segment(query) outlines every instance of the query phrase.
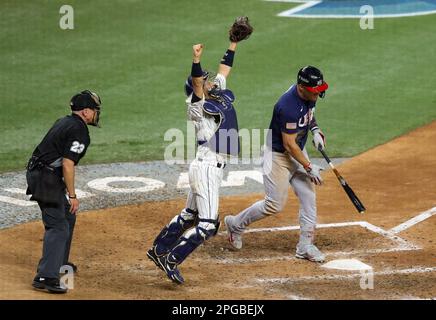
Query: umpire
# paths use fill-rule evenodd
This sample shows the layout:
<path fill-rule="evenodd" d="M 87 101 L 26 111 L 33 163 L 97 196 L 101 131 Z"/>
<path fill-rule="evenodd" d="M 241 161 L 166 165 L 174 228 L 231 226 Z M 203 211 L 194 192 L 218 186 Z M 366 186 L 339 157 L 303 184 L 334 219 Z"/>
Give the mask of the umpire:
<path fill-rule="evenodd" d="M 75 166 L 85 154 L 90 143 L 89 131 L 87 125 L 99 126 L 101 101 L 97 93 L 86 90 L 72 96 L 70 103 L 72 114 L 57 120 L 34 151 L 28 163 L 26 175 L 28 187 L 27 193 L 32 195 L 30 199 L 38 202 L 40 208 L 45 229 L 42 257 L 39 262 L 36 276 L 33 281 L 33 287 L 37 289 L 46 290 L 52 293 L 65 293 L 68 289 L 60 285 L 59 274 L 61 266 L 69 264 L 74 270 L 75 266 L 68 262 L 76 215 L 79 205 L 75 190 Z"/>

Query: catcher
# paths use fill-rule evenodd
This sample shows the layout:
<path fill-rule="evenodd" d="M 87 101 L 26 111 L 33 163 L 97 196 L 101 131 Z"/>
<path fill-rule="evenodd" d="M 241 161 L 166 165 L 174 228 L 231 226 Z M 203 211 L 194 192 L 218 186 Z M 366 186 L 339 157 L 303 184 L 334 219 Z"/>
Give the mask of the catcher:
<path fill-rule="evenodd" d="M 235 98 L 232 92 L 226 88 L 226 80 L 230 73 L 233 63 L 237 43 L 249 37 L 253 30 L 247 17 L 241 17 L 236 19 L 229 32 L 230 45 L 222 59 L 216 75 L 203 70 L 200 63 L 200 59 L 203 51 L 203 44 L 197 44 L 193 46 L 193 60 L 191 73 L 185 84 L 186 101 L 188 112 L 188 117 L 195 125 L 198 148 L 196 157 L 190 165 L 189 172 L 190 191 L 188 195 L 186 207 L 165 226 L 154 241 L 153 246 L 148 250 L 147 255 L 157 266 L 165 272 L 169 279 L 178 284 L 182 284 L 184 280 L 178 267 L 198 246 L 217 233 L 220 224 L 218 214 L 219 191 L 227 156 L 239 154 L 239 146 L 238 127 L 236 114 L 233 104 Z"/>

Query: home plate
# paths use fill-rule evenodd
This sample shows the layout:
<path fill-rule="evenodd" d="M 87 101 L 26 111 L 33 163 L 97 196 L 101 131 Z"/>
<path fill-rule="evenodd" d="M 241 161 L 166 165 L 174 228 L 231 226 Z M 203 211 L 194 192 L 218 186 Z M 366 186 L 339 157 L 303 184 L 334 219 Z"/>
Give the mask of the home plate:
<path fill-rule="evenodd" d="M 372 267 L 356 259 L 340 259 L 338 260 L 334 260 L 324 264 L 324 265 L 320 266 L 324 268 L 354 271 L 367 270 L 372 270 Z"/>

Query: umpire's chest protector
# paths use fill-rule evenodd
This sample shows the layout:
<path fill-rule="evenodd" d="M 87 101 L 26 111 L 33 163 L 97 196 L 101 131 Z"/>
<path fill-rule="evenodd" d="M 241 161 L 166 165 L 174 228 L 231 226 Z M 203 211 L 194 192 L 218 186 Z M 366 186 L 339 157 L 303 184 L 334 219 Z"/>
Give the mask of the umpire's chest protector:
<path fill-rule="evenodd" d="M 234 156 L 238 156 L 240 149 L 240 143 L 239 138 L 237 117 L 235 108 L 233 106 L 233 102 L 235 99 L 232 91 L 226 89 L 221 92 L 221 101 L 210 99 L 206 100 L 203 107 L 205 113 L 219 118 L 219 125 L 215 133 L 207 143 L 211 149 L 218 153 L 231 155 Z"/>

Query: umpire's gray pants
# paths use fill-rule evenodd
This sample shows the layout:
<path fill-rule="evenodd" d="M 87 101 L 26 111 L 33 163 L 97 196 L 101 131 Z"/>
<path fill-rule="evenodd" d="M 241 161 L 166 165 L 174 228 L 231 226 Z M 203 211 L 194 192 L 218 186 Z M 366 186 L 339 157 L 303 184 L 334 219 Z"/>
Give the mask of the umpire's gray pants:
<path fill-rule="evenodd" d="M 302 231 L 313 231 L 316 226 L 317 215 L 316 206 L 316 196 L 314 187 L 310 179 L 301 164 L 300 164 L 286 153 L 273 152 L 266 150 L 263 163 L 263 180 L 265 191 L 265 199 L 255 203 L 250 207 L 244 210 L 234 217 L 232 224 L 232 231 L 236 233 L 242 233 L 248 225 L 267 216 L 281 212 L 286 204 L 288 196 L 288 189 L 290 183 L 300 203 L 299 216 L 300 227 Z M 307 151 L 304 148 L 303 152 L 308 159 Z"/>
<path fill-rule="evenodd" d="M 70 205 L 65 196 L 62 198 L 57 205 L 38 202 L 40 208 L 42 213 L 42 218 L 45 228 L 45 232 L 43 242 L 43 248 L 42 257 L 40 260 L 37 271 L 37 277 L 54 278 L 59 278 L 60 267 L 68 262 L 73 233 L 76 219 L 75 215 L 69 212 Z"/>

